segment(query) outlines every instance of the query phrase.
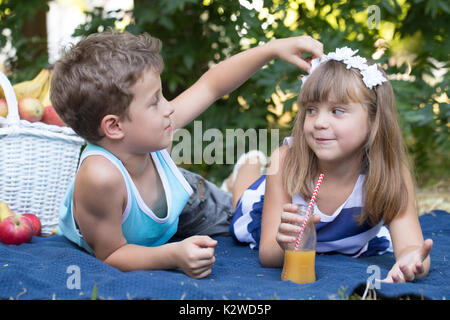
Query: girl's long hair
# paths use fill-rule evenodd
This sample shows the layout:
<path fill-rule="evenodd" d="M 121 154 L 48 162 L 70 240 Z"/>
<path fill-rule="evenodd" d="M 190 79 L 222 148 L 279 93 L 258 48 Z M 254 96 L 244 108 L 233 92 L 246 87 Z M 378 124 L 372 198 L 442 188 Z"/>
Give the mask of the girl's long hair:
<path fill-rule="evenodd" d="M 365 144 L 362 148 L 361 170 L 366 174 L 363 189 L 363 196 L 364 206 L 358 219 L 359 223 L 367 222 L 373 226 L 383 220 L 386 225 L 390 223 L 397 213 L 406 207 L 408 200 L 408 195 L 405 182 L 406 175 L 410 175 L 410 166 L 399 125 L 392 86 L 388 81 L 370 90 L 364 85 L 359 70 L 353 68 L 349 69 L 341 61 L 329 60 L 321 65 L 311 74 L 301 90 L 298 100 L 299 109 L 292 132 L 293 143 L 287 154 L 284 165 L 283 172 L 284 188 L 291 196 L 298 193 L 302 195 L 304 199 L 309 199 L 312 195 L 312 188 L 311 183 L 318 175 L 318 167 L 317 158 L 307 144 L 303 129 L 306 112 L 306 108 L 309 103 L 319 103 L 327 100 L 330 94 L 333 94 L 337 102 L 345 104 L 352 102 L 360 103 L 367 107 L 369 118 L 370 130 Z M 386 78 L 388 76 L 379 68 Z"/>

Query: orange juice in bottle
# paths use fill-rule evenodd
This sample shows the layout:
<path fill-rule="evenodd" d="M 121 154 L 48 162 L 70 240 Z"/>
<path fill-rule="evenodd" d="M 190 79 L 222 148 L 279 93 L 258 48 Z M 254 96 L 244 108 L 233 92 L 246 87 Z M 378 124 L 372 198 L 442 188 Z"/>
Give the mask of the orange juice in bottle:
<path fill-rule="evenodd" d="M 315 258 L 316 236 L 316 230 L 311 217 L 313 213 L 311 211 L 311 216 L 304 229 L 302 239 L 295 251 L 295 247 L 296 243 L 290 243 L 285 250 L 284 263 L 281 278 L 283 280 L 289 280 L 298 283 L 308 283 L 316 281 L 315 270 Z M 298 213 L 303 216 L 306 214 L 307 207 L 301 206 Z"/>
<path fill-rule="evenodd" d="M 292 250 L 285 250 L 284 264 L 282 274 L 282 280 L 289 280 L 298 283 L 308 283 L 316 281 L 315 272 L 315 250 L 302 250 L 300 249 L 296 251 Z"/>

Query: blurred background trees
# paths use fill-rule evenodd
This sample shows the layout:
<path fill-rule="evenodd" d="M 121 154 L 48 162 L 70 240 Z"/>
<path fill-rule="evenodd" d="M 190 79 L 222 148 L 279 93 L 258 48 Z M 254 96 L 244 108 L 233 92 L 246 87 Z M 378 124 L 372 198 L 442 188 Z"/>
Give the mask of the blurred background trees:
<path fill-rule="evenodd" d="M 276 38 L 308 34 L 323 42 L 325 53 L 343 45 L 359 50 L 359 54 L 370 57 L 385 69 L 395 90 L 403 133 L 414 162 L 419 185 L 424 186 L 449 180 L 449 127 L 448 120 L 450 113 L 448 93 L 449 81 L 448 75 L 450 46 L 448 39 L 450 31 L 450 6 L 447 0 L 380 0 L 376 1 L 252 0 L 175 0 L 153 1 L 135 0 L 132 9 L 126 12 L 118 10 L 109 11 L 102 7 L 92 7 L 85 12 L 88 20 L 76 28 L 73 35 L 79 37 L 112 28 L 138 33 L 147 32 L 163 41 L 162 54 L 166 63 L 162 78 L 166 98 L 170 100 L 194 83 L 210 66 L 242 50 Z M 295 102 L 300 88 L 302 71 L 282 61 L 274 61 L 261 70 L 237 90 L 217 102 L 197 120 L 203 120 L 203 131 L 209 128 L 217 128 L 225 133 L 226 128 L 280 129 L 280 139 L 289 134 L 297 109 Z M 3 49 L 9 43 L 13 46 L 5 63 L 6 72 L 13 82 L 30 79 L 43 67 L 48 64 L 48 55 L 45 50 L 46 40 L 44 12 L 48 10 L 50 1 L 40 0 L 0 0 L 0 44 Z M 218 183 L 231 171 L 231 166 L 202 164 L 182 165 Z M 192 133 L 193 127 L 191 123 L 188 128 Z"/>

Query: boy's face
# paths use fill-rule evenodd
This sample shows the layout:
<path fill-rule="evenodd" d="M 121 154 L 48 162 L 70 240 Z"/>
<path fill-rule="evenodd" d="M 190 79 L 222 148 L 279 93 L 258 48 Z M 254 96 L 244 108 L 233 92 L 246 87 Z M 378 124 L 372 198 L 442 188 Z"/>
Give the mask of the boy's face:
<path fill-rule="evenodd" d="M 164 97 L 162 93 L 161 81 L 159 73 L 156 73 L 150 69 L 144 71 L 142 76 L 134 85 L 131 90 L 135 94 L 129 108 L 129 119 L 122 120 L 123 129 L 125 133 L 125 142 L 129 150 L 134 153 L 148 153 L 166 148 L 171 144 L 173 130 L 171 116 L 174 110 L 170 103 Z"/>

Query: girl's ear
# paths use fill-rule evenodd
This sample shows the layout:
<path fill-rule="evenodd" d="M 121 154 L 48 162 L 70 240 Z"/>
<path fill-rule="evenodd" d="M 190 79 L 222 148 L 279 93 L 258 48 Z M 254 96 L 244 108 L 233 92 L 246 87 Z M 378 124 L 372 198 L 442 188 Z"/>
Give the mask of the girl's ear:
<path fill-rule="evenodd" d="M 118 116 L 109 114 L 109 115 L 104 116 L 102 120 L 101 121 L 100 127 L 103 132 L 105 136 L 111 139 L 116 140 L 123 138 L 124 134 L 123 130 L 122 129 L 121 123 Z"/>

